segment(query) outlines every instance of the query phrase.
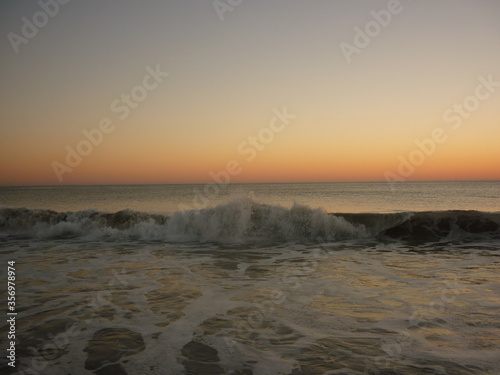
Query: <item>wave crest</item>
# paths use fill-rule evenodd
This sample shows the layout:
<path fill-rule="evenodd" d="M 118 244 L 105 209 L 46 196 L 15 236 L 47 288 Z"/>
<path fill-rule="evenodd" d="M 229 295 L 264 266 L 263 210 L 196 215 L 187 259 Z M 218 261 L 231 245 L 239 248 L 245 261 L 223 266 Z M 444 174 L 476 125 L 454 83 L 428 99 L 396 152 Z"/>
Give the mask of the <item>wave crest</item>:
<path fill-rule="evenodd" d="M 321 209 L 296 204 L 289 208 L 258 203 L 248 197 L 210 208 L 176 212 L 171 216 L 126 210 L 110 213 L 88 210 L 61 213 L 49 210 L 32 210 L 24 208 L 0 208 L 0 232 L 4 235 L 24 236 L 36 238 L 79 238 L 83 240 L 124 240 L 133 239 L 172 242 L 239 242 L 262 241 L 285 242 L 289 241 L 326 242 L 348 239 L 371 238 L 421 243 L 472 238 L 500 238 L 500 213 L 487 213 L 474 211 L 412 212 L 387 213 L 331 214 Z"/>
<path fill-rule="evenodd" d="M 23 208 L 5 208 L 0 210 L 0 229 L 3 233 L 45 238 L 56 238 L 79 237 L 90 240 L 123 240 L 127 239 L 158 240 L 170 242 L 228 242 L 269 240 L 276 241 L 329 241 L 341 239 L 358 238 L 365 234 L 364 227 L 354 225 L 343 218 L 331 215 L 320 209 L 314 209 L 301 205 L 295 205 L 289 209 L 283 207 L 261 204 L 249 199 L 241 199 L 211 208 L 196 210 L 179 211 L 170 216 L 125 210 L 114 213 L 104 213 L 92 210 L 62 213 L 49 210 L 31 210 Z"/>

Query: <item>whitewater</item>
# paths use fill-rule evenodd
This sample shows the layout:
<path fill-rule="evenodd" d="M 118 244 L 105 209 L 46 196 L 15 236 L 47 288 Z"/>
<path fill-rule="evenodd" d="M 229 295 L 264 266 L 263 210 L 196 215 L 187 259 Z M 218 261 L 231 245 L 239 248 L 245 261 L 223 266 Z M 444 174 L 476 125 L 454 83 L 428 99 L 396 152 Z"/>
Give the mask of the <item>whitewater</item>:
<path fill-rule="evenodd" d="M 500 281 L 500 218 L 497 183 L 464 186 L 454 183 L 423 186 L 430 201 L 418 197 L 406 206 L 397 201 L 399 209 L 383 209 L 391 196 L 381 192 L 381 185 L 272 185 L 273 193 L 264 194 L 270 186 L 252 186 L 255 195 L 241 194 L 248 186 L 241 187 L 207 207 L 182 210 L 174 209 L 192 199 L 184 187 L 89 187 L 5 189 L 0 196 L 0 257 L 3 265 L 15 260 L 17 313 L 16 320 L 16 369 L 0 361 L 1 374 L 115 374 L 348 375 L 388 374 L 497 375 L 500 367 Z M 341 198 L 336 211 L 325 191 L 340 187 L 362 202 L 351 210 Z M 0 299 L 6 301 L 8 291 L 0 289 Z M 7 324 L 4 320 L 0 329 L 6 334 Z M 465 194 L 463 200 L 449 192 Z M 406 192 L 418 190 L 411 183 Z"/>
<path fill-rule="evenodd" d="M 51 210 L 33 210 L 22 208 L 0 208 L 0 229 L 3 236 L 30 236 L 34 238 L 69 238 L 76 237 L 86 240 L 146 240 L 172 242 L 204 242 L 237 243 L 271 241 L 280 242 L 295 241 L 318 242 L 333 241 L 345 239 L 376 239 L 383 240 L 398 239 L 417 243 L 420 242 L 476 239 L 480 238 L 496 240 L 500 238 L 500 213 L 493 213 L 473 211 L 456 211 L 338 214 L 329 213 L 319 208 L 314 209 L 303 205 L 295 204 L 289 209 L 275 205 L 261 204 L 249 198 L 244 198 L 211 208 L 176 212 L 172 216 L 127 210 L 110 213 L 88 210 L 73 212 L 58 212 Z"/>

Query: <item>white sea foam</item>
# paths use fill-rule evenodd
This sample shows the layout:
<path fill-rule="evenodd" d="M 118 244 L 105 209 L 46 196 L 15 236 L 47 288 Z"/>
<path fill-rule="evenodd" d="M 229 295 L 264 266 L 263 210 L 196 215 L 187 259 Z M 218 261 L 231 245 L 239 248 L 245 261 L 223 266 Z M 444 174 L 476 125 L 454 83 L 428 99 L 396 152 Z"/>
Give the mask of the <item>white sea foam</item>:
<path fill-rule="evenodd" d="M 47 210 L 33 210 L 18 208 L 0 208 L 0 233 L 4 235 L 19 235 L 37 238 L 66 238 L 77 237 L 83 240 L 136 240 L 178 242 L 212 242 L 225 243 L 257 241 L 286 242 L 334 242 L 339 240 L 352 239 L 379 238 L 423 242 L 438 242 L 444 240 L 459 240 L 471 237 L 499 238 L 500 232 L 500 214 L 466 211 L 418 212 L 347 214 L 331 214 L 322 209 L 295 204 L 290 208 L 274 205 L 266 205 L 247 198 L 243 198 L 213 207 L 200 210 L 179 211 L 170 216 L 127 210 L 110 213 L 87 210 L 63 213 Z"/>

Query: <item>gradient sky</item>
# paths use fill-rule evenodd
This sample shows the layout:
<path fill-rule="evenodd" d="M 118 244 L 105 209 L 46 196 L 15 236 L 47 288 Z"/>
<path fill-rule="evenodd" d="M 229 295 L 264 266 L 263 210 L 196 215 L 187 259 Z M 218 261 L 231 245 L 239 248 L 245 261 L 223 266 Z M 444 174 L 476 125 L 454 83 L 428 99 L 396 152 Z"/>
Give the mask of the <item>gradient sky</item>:
<path fill-rule="evenodd" d="M 229 160 L 235 160 L 241 169 L 231 182 L 296 181 L 384 181 L 386 171 L 397 173 L 401 157 L 408 158 L 416 149 L 415 140 L 429 138 L 434 128 L 443 128 L 447 138 L 408 176 L 407 180 L 500 179 L 500 86 L 454 129 L 443 117 L 447 110 L 474 94 L 482 76 L 500 83 L 500 2 L 496 0 L 403 0 L 387 26 L 348 63 L 340 47 L 343 42 L 354 45 L 355 27 L 362 29 L 374 19 L 371 12 L 387 9 L 389 1 L 352 1 L 244 0 L 220 18 L 211 0 L 141 1 L 119 0 L 99 1 L 73 0 L 62 6 L 16 54 L 9 38 L 10 32 L 22 36 L 23 17 L 31 21 L 41 8 L 37 1 L 4 0 L 0 4 L 0 98 L 1 102 L 0 185 L 209 182 L 211 173 L 225 169 Z M 64 173 L 60 183 L 53 169 L 54 161 L 64 165 L 68 146 L 74 149 L 85 138 L 81 131 L 97 128 L 104 117 L 112 120 L 114 128 L 71 172 Z M 171 74 L 122 120 L 111 110 L 111 103 L 141 84 L 147 67 L 157 67 Z M 249 161 L 238 149 L 244 141 L 270 125 L 274 109 L 284 109 L 297 116 Z"/>

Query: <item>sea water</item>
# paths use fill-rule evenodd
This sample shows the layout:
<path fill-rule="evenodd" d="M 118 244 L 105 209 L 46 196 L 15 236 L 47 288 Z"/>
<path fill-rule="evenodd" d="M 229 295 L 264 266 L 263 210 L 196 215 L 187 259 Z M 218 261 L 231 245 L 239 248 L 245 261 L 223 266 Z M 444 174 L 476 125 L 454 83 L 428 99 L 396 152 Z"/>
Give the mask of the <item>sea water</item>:
<path fill-rule="evenodd" d="M 0 187 L 0 206 L 48 209 L 59 211 L 74 211 L 90 209 L 111 212 L 127 209 L 168 214 L 187 209 L 199 209 L 217 205 L 241 197 L 253 197 L 261 203 L 272 204 L 290 207 L 295 203 L 306 205 L 313 208 L 319 207 L 328 212 L 380 212 L 413 211 L 467 210 L 490 211 L 500 211 L 500 181 L 406 182 L 389 183 L 383 182 L 286 183 L 274 184 L 265 183 L 257 184 L 219 184 L 212 182 L 204 184 L 86 186 L 48 186 Z"/>
<path fill-rule="evenodd" d="M 394 191 L 382 183 L 261 184 L 219 185 L 217 191 L 213 185 L 97 186 L 53 187 L 0 187 L 0 256 L 5 280 L 8 261 L 16 261 L 16 369 L 0 361 L 1 374 L 287 374 L 499 374 L 500 362 L 500 278 L 500 182 L 418 182 L 397 184 Z M 0 290 L 1 301 L 7 301 L 7 288 Z M 7 324 L 2 325 L 2 343 L 7 334 Z"/>

